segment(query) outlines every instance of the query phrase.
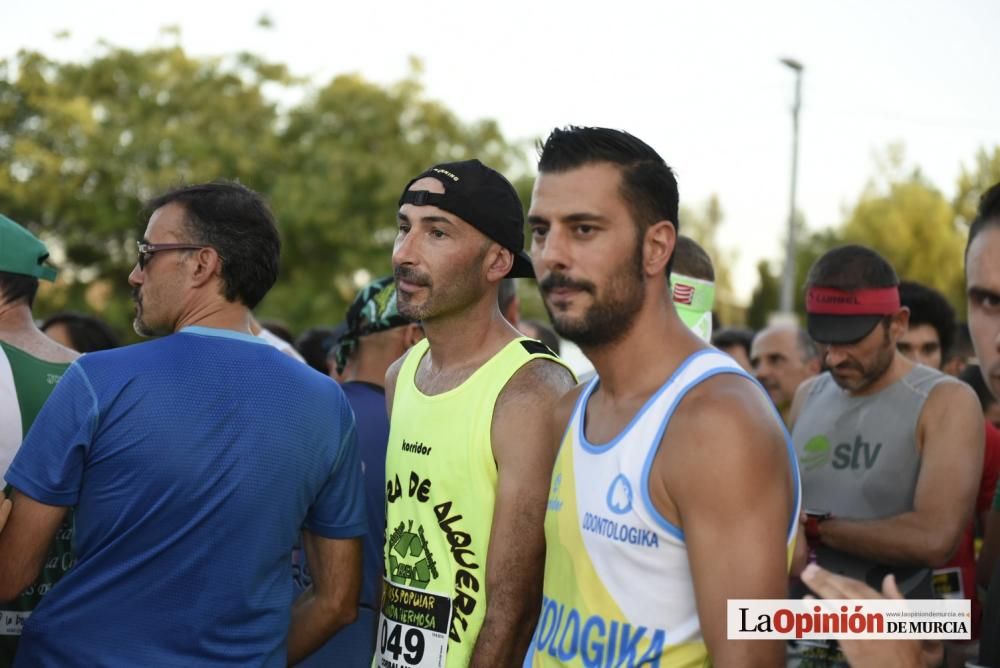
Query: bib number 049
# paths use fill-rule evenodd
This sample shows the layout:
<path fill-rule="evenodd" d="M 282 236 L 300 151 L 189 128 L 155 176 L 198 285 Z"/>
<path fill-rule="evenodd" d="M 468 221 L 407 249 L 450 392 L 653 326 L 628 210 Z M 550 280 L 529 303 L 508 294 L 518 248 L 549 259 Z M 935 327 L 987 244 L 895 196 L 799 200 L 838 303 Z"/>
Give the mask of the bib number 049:
<path fill-rule="evenodd" d="M 383 617 L 381 626 L 380 651 L 381 656 L 391 655 L 394 661 L 399 661 L 400 657 L 409 665 L 416 666 L 422 661 L 425 650 L 425 640 L 422 631 L 414 627 L 405 628 L 401 625 L 387 620 Z"/>

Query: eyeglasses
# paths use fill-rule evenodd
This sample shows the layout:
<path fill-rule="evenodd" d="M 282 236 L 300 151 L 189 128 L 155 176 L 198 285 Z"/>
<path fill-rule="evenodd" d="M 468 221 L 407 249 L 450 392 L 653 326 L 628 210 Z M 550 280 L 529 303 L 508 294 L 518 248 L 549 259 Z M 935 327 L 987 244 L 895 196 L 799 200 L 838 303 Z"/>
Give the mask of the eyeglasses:
<path fill-rule="evenodd" d="M 163 251 L 174 250 L 193 250 L 207 248 L 210 246 L 202 245 L 175 243 L 152 244 L 141 242 L 137 242 L 138 254 L 137 262 L 140 269 L 144 269 L 154 253 Z"/>

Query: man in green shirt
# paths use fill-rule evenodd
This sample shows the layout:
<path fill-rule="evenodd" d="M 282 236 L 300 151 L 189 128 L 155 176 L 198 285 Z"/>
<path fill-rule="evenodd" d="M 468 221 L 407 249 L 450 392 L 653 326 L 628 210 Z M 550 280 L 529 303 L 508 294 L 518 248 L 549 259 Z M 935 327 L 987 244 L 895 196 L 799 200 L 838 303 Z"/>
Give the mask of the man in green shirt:
<path fill-rule="evenodd" d="M 5 473 L 21 442 L 45 401 L 68 366 L 78 354 L 51 340 L 38 329 L 32 317 L 32 306 L 40 279 L 54 280 L 55 270 L 43 264 L 49 255 L 45 245 L 20 225 L 0 213 L 0 475 Z M 50 550 L 45 567 L 37 580 L 15 600 L 0 605 L 0 668 L 12 665 L 23 621 L 72 563 L 71 543 L 73 523 L 68 514 Z"/>

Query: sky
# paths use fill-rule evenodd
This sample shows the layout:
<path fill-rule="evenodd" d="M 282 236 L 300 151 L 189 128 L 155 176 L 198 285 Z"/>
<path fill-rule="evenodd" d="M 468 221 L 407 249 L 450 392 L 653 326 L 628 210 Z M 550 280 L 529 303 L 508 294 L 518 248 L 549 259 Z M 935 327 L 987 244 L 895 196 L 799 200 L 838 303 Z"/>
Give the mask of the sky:
<path fill-rule="evenodd" d="M 783 261 L 782 239 L 788 222 L 794 73 L 778 61 L 788 56 L 804 64 L 797 205 L 811 230 L 839 224 L 877 170 L 875 156 L 892 143 L 903 143 L 907 160 L 950 198 L 963 165 L 970 165 L 978 148 L 1000 145 L 1000 42 L 994 34 L 1000 22 L 1000 2 L 989 0 L 700 1 L 616 2 L 509 0 L 503 3 L 381 0 L 374 2 L 241 1 L 144 3 L 101 0 L 12 2 L 0 3 L 0 58 L 27 47 L 65 60 L 83 60 L 98 54 L 97 40 L 140 49 L 174 42 L 160 28 L 178 25 L 181 44 L 193 55 L 219 55 L 247 49 L 322 84 L 338 73 L 356 72 L 373 81 L 389 84 L 407 75 L 411 55 L 422 59 L 425 90 L 466 121 L 493 117 L 509 139 L 529 142 L 566 123 L 600 125 L 628 130 L 656 148 L 677 173 L 682 203 L 696 207 L 716 193 L 725 213 L 720 246 L 735 253 L 733 271 L 737 296 L 747 300 L 756 282 L 756 262 L 767 258 L 779 271 Z M 269 31 L 256 26 L 261 14 L 273 21 Z"/>

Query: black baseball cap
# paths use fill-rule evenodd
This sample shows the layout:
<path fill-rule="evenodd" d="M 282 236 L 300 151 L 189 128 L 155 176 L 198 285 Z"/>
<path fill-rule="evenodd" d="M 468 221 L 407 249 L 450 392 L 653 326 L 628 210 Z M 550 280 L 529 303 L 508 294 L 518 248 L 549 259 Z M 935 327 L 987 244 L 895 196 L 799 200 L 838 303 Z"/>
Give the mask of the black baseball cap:
<path fill-rule="evenodd" d="M 439 164 L 428 169 L 407 183 L 398 201 L 399 206 L 408 203 L 419 206 L 432 205 L 460 217 L 488 237 L 513 253 L 514 261 L 507 278 L 534 277 L 531 259 L 524 251 L 524 228 L 523 207 L 514 187 L 502 174 L 475 159 Z M 432 177 L 441 182 L 445 190 L 443 194 L 420 190 L 414 191 L 408 190 L 413 183 L 425 177 Z"/>

